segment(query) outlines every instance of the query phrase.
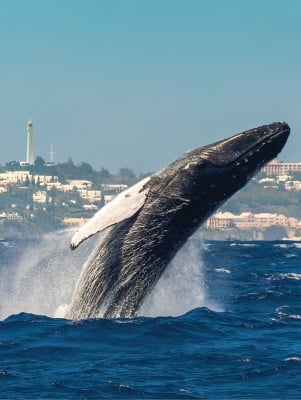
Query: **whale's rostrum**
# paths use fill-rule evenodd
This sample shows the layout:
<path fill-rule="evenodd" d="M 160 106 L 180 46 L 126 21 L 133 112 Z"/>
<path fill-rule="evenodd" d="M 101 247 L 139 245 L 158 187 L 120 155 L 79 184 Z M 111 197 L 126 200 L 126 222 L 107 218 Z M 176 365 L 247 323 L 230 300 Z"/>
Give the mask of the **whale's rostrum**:
<path fill-rule="evenodd" d="M 231 196 L 247 183 L 265 163 L 276 157 L 283 147 L 290 132 L 289 125 L 278 122 L 245 131 L 229 138 L 191 151 L 172 163 L 162 171 L 143 180 L 119 195 L 111 202 L 100 210 L 94 217 L 79 229 L 71 240 L 71 248 L 75 248 L 82 242 L 96 233 L 107 229 L 85 265 L 76 286 L 67 317 L 74 319 L 97 317 L 130 317 L 136 314 L 144 299 L 154 286 L 167 266 L 184 243 L 209 216 Z"/>

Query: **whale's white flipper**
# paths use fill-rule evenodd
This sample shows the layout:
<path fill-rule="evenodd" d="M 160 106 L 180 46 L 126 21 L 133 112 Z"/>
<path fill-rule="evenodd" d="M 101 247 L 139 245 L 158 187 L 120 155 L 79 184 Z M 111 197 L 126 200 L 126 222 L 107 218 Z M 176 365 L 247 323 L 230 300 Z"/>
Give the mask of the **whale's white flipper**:
<path fill-rule="evenodd" d="M 71 240 L 70 247 L 73 249 L 77 248 L 82 242 L 96 233 L 101 231 L 108 227 L 131 217 L 143 206 L 149 189 L 144 187 L 151 178 L 152 177 L 147 177 L 120 194 L 114 199 L 101 209 L 86 223 L 75 233 Z"/>

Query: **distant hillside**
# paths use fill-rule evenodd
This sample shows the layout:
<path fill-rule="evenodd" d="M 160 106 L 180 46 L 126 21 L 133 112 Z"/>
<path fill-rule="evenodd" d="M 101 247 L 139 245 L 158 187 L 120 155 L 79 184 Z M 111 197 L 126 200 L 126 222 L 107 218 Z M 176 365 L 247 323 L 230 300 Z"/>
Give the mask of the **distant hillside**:
<path fill-rule="evenodd" d="M 294 217 L 300 220 L 301 218 L 301 191 L 286 191 L 283 184 L 279 184 L 278 189 L 274 188 L 265 188 L 259 184 L 257 180 L 253 180 L 225 203 L 220 210 L 229 211 L 235 214 L 240 214 L 241 212 L 250 211 L 254 213 L 266 212 L 283 214 L 288 217 Z"/>
<path fill-rule="evenodd" d="M 85 162 L 75 165 L 71 158 L 65 162 L 51 165 L 47 164 L 41 157 L 37 157 L 33 165 L 21 166 L 16 162 L 12 162 L 0 167 L 0 172 L 13 171 L 29 171 L 31 178 L 19 183 L 12 183 L 2 188 L 0 192 L 0 236 L 6 237 L 18 235 L 25 236 L 37 234 L 47 231 L 52 231 L 64 227 L 66 222 L 66 218 L 83 221 L 91 217 L 98 208 L 102 207 L 105 202 L 105 196 L 102 196 L 101 200 L 95 201 L 85 199 L 77 190 L 63 191 L 56 187 L 48 188 L 42 185 L 42 179 L 44 175 L 57 182 L 66 183 L 71 180 L 88 180 L 92 190 L 105 193 L 104 185 L 106 184 L 130 186 L 151 173 L 136 175 L 131 168 L 127 167 L 120 168 L 117 174 L 113 174 L 103 167 L 97 172 L 89 163 Z M 264 212 L 281 214 L 301 220 L 301 190 L 285 190 L 286 183 L 276 179 L 268 187 L 259 182 L 264 175 L 260 174 L 222 206 L 221 211 L 229 211 L 235 214 L 248 211 L 255 213 L 260 213 Z M 44 202 L 39 203 L 33 199 L 40 192 L 45 198 Z M 296 173 L 291 179 L 301 182 L 301 174 Z M 33 180 L 35 175 L 39 175 L 38 180 Z M 217 235 L 213 231 L 211 235 Z M 114 195 L 118 193 L 107 193 Z"/>
<path fill-rule="evenodd" d="M 82 162 L 76 165 L 71 158 L 64 162 L 55 164 L 47 164 L 43 158 L 39 156 L 37 156 L 33 165 L 20 165 L 20 163 L 15 161 L 7 162 L 4 166 L 0 166 L 0 172 L 22 170 L 28 171 L 32 174 L 58 176 L 63 181 L 70 179 L 86 179 L 91 181 L 95 184 L 106 183 L 122 183 L 130 185 L 146 176 L 152 173 L 144 173 L 137 176 L 131 168 L 127 167 L 121 167 L 117 174 L 110 173 L 106 168 L 102 167 L 98 170 L 95 170 L 88 162 Z"/>

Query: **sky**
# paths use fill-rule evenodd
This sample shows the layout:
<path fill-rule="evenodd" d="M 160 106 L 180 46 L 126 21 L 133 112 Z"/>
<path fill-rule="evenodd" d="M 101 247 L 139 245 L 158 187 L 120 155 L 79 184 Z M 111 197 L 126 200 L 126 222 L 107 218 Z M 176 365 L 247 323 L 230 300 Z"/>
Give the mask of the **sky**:
<path fill-rule="evenodd" d="M 301 0 L 25 0 L 0 0 L 0 92 L 1 128 L 0 164 L 13 160 L 26 160 L 26 129 L 28 118 L 33 118 L 35 154 L 49 161 L 51 143 L 54 149 L 54 161 L 63 162 L 70 157 L 76 164 L 82 161 L 90 163 L 95 169 L 106 168 L 113 172 L 122 167 L 132 168 L 136 173 L 159 170 L 188 150 L 228 137 L 240 131 L 276 121 L 287 121 L 292 129 L 291 137 L 278 160 L 301 161 Z"/>

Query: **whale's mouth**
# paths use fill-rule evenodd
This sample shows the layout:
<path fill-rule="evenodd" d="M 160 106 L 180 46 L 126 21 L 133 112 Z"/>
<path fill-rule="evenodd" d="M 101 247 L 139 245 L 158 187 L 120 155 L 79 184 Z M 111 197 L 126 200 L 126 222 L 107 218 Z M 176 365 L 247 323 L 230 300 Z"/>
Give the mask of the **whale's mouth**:
<path fill-rule="evenodd" d="M 232 161 L 232 163 L 235 163 L 238 167 L 242 161 L 246 163 L 251 162 L 253 158 L 261 157 L 258 163 L 262 165 L 274 158 L 281 151 L 285 144 L 289 135 L 290 131 L 289 129 L 285 129 L 278 132 L 272 133 L 259 143 L 255 145 L 250 149 L 249 149 Z"/>
<path fill-rule="evenodd" d="M 206 162 L 215 167 L 222 167 L 234 165 L 238 166 L 242 164 L 254 163 L 259 168 L 269 161 L 276 157 L 278 153 L 282 150 L 287 140 L 290 133 L 290 127 L 285 123 L 279 123 L 243 132 L 230 138 L 212 145 L 203 152 L 202 157 Z"/>

